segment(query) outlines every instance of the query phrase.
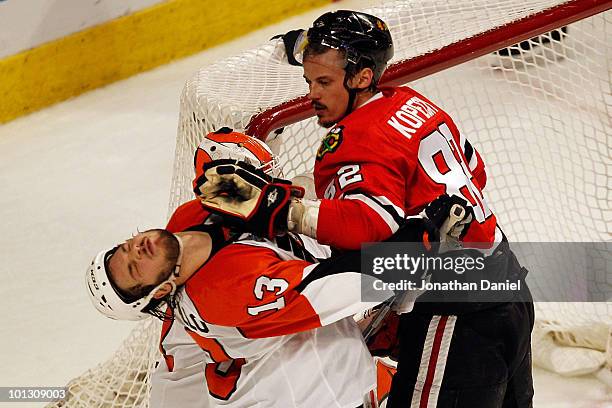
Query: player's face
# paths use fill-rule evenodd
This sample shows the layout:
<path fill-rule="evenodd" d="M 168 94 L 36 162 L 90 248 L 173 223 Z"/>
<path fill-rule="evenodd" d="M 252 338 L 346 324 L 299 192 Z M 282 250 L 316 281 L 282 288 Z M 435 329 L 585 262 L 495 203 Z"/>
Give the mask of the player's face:
<path fill-rule="evenodd" d="M 319 126 L 327 127 L 331 127 L 342 118 L 346 111 L 349 97 L 348 92 L 344 86 L 345 71 L 344 70 L 344 59 L 339 51 L 331 49 L 324 53 L 317 55 L 310 55 L 303 61 L 304 77 L 309 87 L 308 97 L 311 101 L 318 119 Z"/>
<path fill-rule="evenodd" d="M 137 235 L 121 244 L 108 262 L 110 278 L 116 287 L 126 295 L 132 298 L 139 298 L 145 295 L 168 277 L 174 268 L 176 261 L 176 238 L 166 230 L 148 230 Z"/>

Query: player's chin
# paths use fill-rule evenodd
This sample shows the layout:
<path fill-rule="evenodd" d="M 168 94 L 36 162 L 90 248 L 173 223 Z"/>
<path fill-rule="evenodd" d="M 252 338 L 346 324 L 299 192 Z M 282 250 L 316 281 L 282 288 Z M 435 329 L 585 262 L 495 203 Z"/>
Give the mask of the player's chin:
<path fill-rule="evenodd" d="M 328 118 L 320 117 L 318 119 L 318 125 L 325 128 L 330 128 L 337 122 L 334 120 L 329 120 Z"/>
<path fill-rule="evenodd" d="M 156 243 L 159 247 L 163 249 L 163 254 L 160 254 L 160 257 L 164 257 L 167 261 L 171 263 L 176 262 L 179 254 L 179 244 L 177 238 L 170 231 L 159 229 L 161 230 L 157 230 L 159 233 L 159 238 Z"/>

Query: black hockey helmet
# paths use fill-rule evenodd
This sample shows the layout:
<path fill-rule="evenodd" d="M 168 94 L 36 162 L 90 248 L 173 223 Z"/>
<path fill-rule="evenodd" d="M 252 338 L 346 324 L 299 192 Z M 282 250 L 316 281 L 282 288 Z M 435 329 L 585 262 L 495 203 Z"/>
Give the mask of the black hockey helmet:
<path fill-rule="evenodd" d="M 306 31 L 308 44 L 319 44 L 331 48 L 342 50 L 346 53 L 347 68 L 352 64 L 360 68 L 364 66 L 372 68 L 374 75 L 374 83 L 377 83 L 385 69 L 389 60 L 393 57 L 394 49 L 391 34 L 386 24 L 377 17 L 361 12 L 346 10 L 340 10 L 326 13 L 315 20 L 312 27 Z"/>

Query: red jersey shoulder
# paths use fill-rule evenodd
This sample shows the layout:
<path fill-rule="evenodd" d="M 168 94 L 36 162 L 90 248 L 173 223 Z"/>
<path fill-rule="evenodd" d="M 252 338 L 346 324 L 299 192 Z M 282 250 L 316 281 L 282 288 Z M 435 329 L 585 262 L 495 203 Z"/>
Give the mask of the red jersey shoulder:
<path fill-rule="evenodd" d="M 321 162 L 326 157 L 334 164 L 338 163 L 359 161 L 365 158 L 372 159 L 371 152 L 384 153 L 387 146 L 391 146 L 393 142 L 389 134 L 380 126 L 383 121 L 394 109 L 392 105 L 393 101 L 379 93 L 370 101 L 343 119 L 339 123 L 329 130 L 320 145 L 316 155 L 317 163 Z M 388 153 L 381 155 L 393 154 L 394 149 L 389 149 Z"/>
<path fill-rule="evenodd" d="M 210 213 L 204 209 L 198 199 L 194 199 L 183 204 L 175 210 L 167 224 L 166 229 L 169 231 L 174 233 L 183 231 L 192 226 L 202 224 L 209 217 Z"/>
<path fill-rule="evenodd" d="M 415 135 L 420 135 L 424 132 L 428 132 L 440 122 L 447 115 L 441 109 L 419 93 L 408 87 L 392 88 L 384 89 L 383 93 L 390 101 L 390 105 L 393 107 L 382 121 L 381 127 L 387 132 L 391 131 L 395 134 L 401 135 L 404 139 L 411 140 L 420 139 Z"/>
<path fill-rule="evenodd" d="M 317 161 L 321 161 L 326 155 L 339 151 L 341 156 L 345 156 L 351 158 L 358 157 L 365 152 L 375 151 L 386 157 L 393 155 L 398 145 L 398 136 L 402 146 L 411 146 L 407 141 L 420 139 L 414 135 L 431 131 L 439 122 L 444 121 L 446 114 L 438 107 L 429 100 L 412 89 L 407 87 L 396 88 L 385 88 L 364 105 L 341 121 L 329 131 L 323 140 L 317 152 Z M 349 144 L 344 142 L 350 140 Z"/>
<path fill-rule="evenodd" d="M 379 131 L 376 122 L 386 115 L 386 111 L 391 109 L 388 105 L 383 96 L 379 94 L 367 103 L 343 119 L 337 124 L 331 128 L 322 140 L 316 155 L 317 162 L 322 161 L 326 156 L 339 151 L 339 153 L 333 155 L 333 162 L 344 161 L 344 158 L 338 160 L 338 155 L 349 158 L 351 160 L 362 155 L 366 152 L 379 149 L 386 144 L 386 136 L 384 132 Z"/>

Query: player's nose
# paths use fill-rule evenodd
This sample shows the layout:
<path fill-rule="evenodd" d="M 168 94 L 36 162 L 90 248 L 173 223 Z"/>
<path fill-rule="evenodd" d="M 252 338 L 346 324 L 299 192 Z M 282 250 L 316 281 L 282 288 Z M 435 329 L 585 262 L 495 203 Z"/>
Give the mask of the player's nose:
<path fill-rule="evenodd" d="M 316 87 L 315 87 L 311 84 L 309 87 L 309 92 L 307 95 L 308 98 L 313 101 L 320 99 L 320 94 L 317 89 Z"/>
<path fill-rule="evenodd" d="M 131 250 L 130 253 L 131 256 L 134 261 L 138 259 L 140 256 L 141 249 L 136 237 L 129 239 L 129 246 Z"/>

